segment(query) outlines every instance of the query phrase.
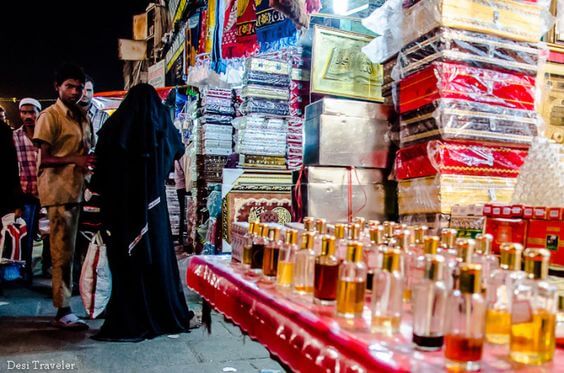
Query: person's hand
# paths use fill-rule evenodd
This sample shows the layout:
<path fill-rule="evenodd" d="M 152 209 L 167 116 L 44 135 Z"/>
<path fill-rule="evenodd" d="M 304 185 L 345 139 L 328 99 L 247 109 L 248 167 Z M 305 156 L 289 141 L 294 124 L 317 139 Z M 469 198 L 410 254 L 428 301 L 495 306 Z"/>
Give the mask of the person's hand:
<path fill-rule="evenodd" d="M 14 210 L 14 216 L 16 219 L 19 218 L 23 216 L 23 210 L 20 208 L 18 208 Z"/>
<path fill-rule="evenodd" d="M 93 155 L 87 155 L 83 156 L 76 156 L 75 162 L 74 163 L 81 168 L 88 171 L 93 169 L 95 165 L 95 156 Z"/>

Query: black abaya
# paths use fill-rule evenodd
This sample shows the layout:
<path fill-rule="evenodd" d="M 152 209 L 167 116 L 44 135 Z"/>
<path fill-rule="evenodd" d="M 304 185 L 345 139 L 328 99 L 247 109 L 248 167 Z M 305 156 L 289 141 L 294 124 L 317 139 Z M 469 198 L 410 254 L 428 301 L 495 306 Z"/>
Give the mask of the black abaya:
<path fill-rule="evenodd" d="M 97 161 L 94 188 L 101 194 L 102 216 L 105 228 L 111 233 L 106 239 L 109 263 L 112 274 L 112 294 L 107 308 L 106 321 L 95 338 L 101 340 L 124 341 L 138 341 L 164 334 L 172 334 L 188 331 L 190 316 L 181 286 L 178 267 L 172 240 L 165 191 L 165 179 L 175 160 L 185 152 L 178 133 L 154 88 L 144 83 L 132 88 L 118 109 L 98 132 L 99 138 L 96 150 Z"/>

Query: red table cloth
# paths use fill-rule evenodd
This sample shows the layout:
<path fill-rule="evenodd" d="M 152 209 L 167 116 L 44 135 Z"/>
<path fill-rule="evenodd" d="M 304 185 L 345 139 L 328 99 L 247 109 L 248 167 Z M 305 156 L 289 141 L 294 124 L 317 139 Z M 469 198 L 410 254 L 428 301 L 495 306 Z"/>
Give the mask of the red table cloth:
<path fill-rule="evenodd" d="M 314 305 L 309 298 L 280 291 L 265 283 L 252 281 L 238 269 L 230 265 L 231 257 L 217 256 L 195 256 L 190 261 L 187 271 L 187 285 L 198 293 L 216 309 L 230 319 L 253 338 L 257 340 L 296 372 L 420 372 L 433 372 L 444 371 L 443 352 L 420 352 L 413 349 L 411 342 L 411 328 L 408 313 L 404 316 L 400 335 L 386 336 L 370 333 L 369 327 L 370 313 L 366 306 L 363 319 L 354 321 L 336 318 L 332 307 Z M 539 367 L 528 367 L 508 361 L 506 348 L 486 345 L 482 365 L 482 372 L 505 371 L 516 371 L 529 372 L 564 371 L 564 351 L 557 349 L 553 362 Z"/>

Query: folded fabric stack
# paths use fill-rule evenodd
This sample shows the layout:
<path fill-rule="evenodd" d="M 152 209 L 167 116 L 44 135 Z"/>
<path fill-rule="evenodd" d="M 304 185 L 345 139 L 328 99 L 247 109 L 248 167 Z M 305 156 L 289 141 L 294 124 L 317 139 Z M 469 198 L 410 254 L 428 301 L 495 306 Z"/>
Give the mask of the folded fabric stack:
<path fill-rule="evenodd" d="M 254 155 L 278 157 L 286 157 L 287 125 L 286 120 L 279 118 L 268 118 L 263 116 L 253 115 L 248 115 L 234 120 L 234 125 L 237 130 L 235 149 L 237 153 L 244 155 Z"/>
<path fill-rule="evenodd" d="M 403 222 L 428 222 L 438 228 L 448 224 L 452 206 L 497 201 L 510 201 L 516 178 L 527 154 L 527 148 L 538 131 L 539 118 L 535 110 L 536 76 L 544 55 L 539 41 L 548 28 L 550 18 L 546 2 L 503 1 L 499 0 L 421 0 L 417 1 L 392 1 L 385 12 L 375 12 L 364 23 L 375 25 L 378 15 L 389 30 L 380 30 L 379 34 L 392 36 L 374 42 L 372 46 L 387 40 L 387 46 L 371 49 L 374 62 L 384 62 L 385 79 L 383 91 L 394 99 L 400 116 L 400 149 L 397 154 L 396 173 L 399 183 L 399 213 Z M 389 19 L 399 20 L 401 27 L 390 23 Z M 393 88 L 397 84 L 396 95 Z"/>
<path fill-rule="evenodd" d="M 197 126 L 198 135 L 195 139 L 197 147 L 198 154 L 209 156 L 229 156 L 233 151 L 232 137 L 233 129 L 231 123 L 235 115 L 235 110 L 232 91 L 224 89 L 213 89 L 209 88 L 202 91 L 201 100 L 201 114 Z"/>
<path fill-rule="evenodd" d="M 303 136 L 303 132 L 304 120 L 299 117 L 293 117 L 288 120 L 287 145 L 288 146 L 287 153 L 287 164 L 289 169 L 294 170 L 300 169 L 303 165 L 303 142 L 304 144 Z"/>

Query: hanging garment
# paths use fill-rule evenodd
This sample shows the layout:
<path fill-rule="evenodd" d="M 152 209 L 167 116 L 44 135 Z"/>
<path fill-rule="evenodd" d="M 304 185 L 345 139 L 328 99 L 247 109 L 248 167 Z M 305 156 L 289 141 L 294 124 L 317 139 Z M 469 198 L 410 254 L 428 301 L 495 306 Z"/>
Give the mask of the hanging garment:
<path fill-rule="evenodd" d="M 257 18 L 256 27 L 257 39 L 261 48 L 261 52 L 266 52 L 270 50 L 279 50 L 296 44 L 297 40 L 297 29 L 291 20 L 284 14 L 270 6 L 270 0 L 257 0 L 256 10 Z"/>

